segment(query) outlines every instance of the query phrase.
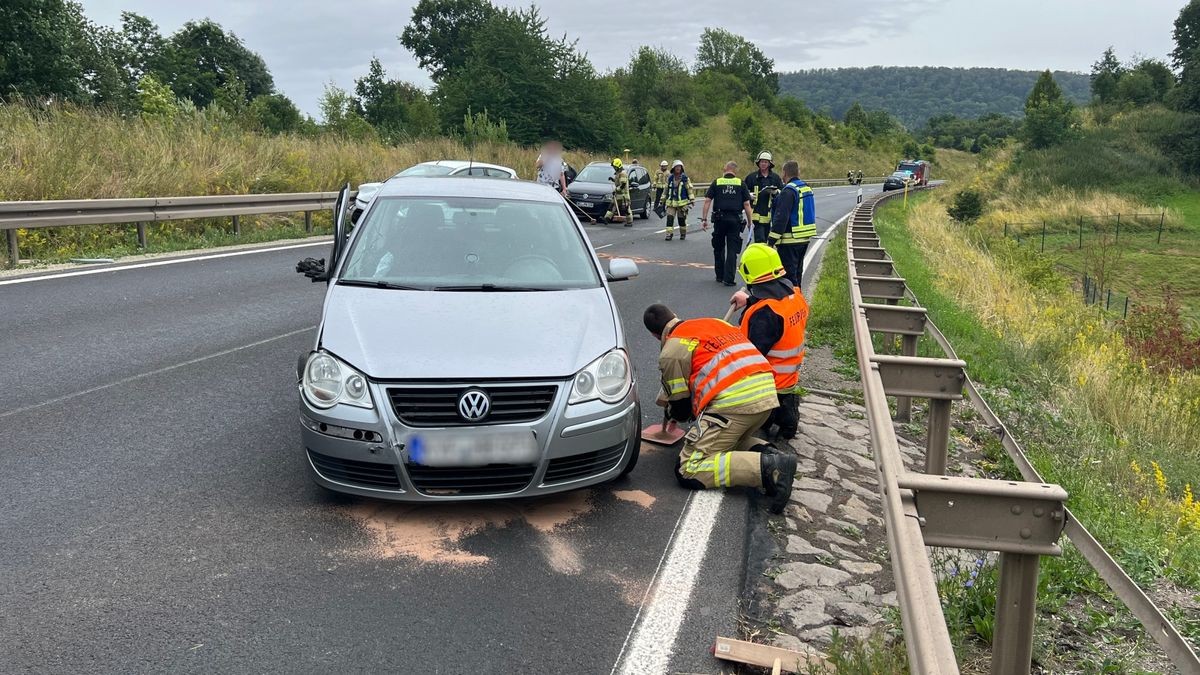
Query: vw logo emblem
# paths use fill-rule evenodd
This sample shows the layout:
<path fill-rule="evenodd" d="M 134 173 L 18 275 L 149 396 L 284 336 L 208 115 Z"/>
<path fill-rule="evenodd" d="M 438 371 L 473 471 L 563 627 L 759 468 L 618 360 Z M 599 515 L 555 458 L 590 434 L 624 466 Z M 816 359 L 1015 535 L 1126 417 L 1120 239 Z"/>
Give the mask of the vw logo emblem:
<path fill-rule="evenodd" d="M 586 200 L 587 198 L 588 200 L 589 196 L 587 193 L 583 193 L 585 194 L 582 194 L 581 198 Z"/>
<path fill-rule="evenodd" d="M 458 401 L 458 410 L 460 415 L 464 420 L 473 422 L 480 421 L 486 418 L 490 411 L 491 402 L 487 393 L 478 389 L 471 389 L 464 392 L 460 397 Z"/>

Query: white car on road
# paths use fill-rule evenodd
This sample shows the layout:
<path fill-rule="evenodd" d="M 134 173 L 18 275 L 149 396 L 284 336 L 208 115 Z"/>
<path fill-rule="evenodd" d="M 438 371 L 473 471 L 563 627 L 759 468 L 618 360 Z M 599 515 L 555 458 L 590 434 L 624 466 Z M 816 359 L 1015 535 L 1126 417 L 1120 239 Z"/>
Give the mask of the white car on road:
<path fill-rule="evenodd" d="M 414 176 L 419 177 L 433 177 L 462 176 L 509 179 L 520 179 L 514 169 L 499 165 L 471 161 L 455 160 L 438 160 L 417 164 L 398 173 L 393 178 Z M 355 201 L 355 206 L 351 216 L 352 222 L 356 222 L 358 217 L 379 189 L 383 182 L 359 184 Z"/>

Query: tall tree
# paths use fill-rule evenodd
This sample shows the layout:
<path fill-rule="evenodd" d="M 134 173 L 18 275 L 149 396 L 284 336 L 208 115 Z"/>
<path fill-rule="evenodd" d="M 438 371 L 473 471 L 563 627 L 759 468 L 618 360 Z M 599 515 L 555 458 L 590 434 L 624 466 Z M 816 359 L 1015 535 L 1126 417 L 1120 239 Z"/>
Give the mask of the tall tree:
<path fill-rule="evenodd" d="M 413 11 L 410 23 L 406 26 L 399 38 L 402 45 L 413 53 L 421 67 L 429 70 L 431 79 L 438 82 L 464 64 L 476 32 L 499 11 L 487 0 L 420 0 Z"/>
<path fill-rule="evenodd" d="M 751 96 L 760 101 L 767 101 L 777 95 L 779 90 L 778 77 L 774 67 L 774 61 L 766 56 L 761 50 L 743 37 L 721 28 L 706 28 L 702 34 L 697 53 L 696 64 L 697 71 L 714 71 L 730 74 L 744 79 L 748 84 Z"/>
<path fill-rule="evenodd" d="M 83 20 L 81 7 L 76 3 L 59 0 L 7 0 L 0 4 L 0 96 L 17 95 L 40 98 L 79 99 L 83 92 L 81 55 L 78 42 L 80 25 Z"/>
<path fill-rule="evenodd" d="M 1050 71 L 1046 69 L 1035 83 L 1025 103 L 1025 112 L 1026 116 L 1024 126 L 1026 140 L 1030 148 L 1045 148 L 1061 142 L 1069 135 L 1074 115 L 1074 106 L 1069 100 L 1065 99 L 1059 86 L 1055 81 Z"/>
<path fill-rule="evenodd" d="M 367 75 L 355 81 L 355 101 L 359 114 L 377 129 L 385 140 L 396 143 L 405 138 L 431 134 L 437 132 L 436 114 L 425 93 L 413 84 L 388 78 L 378 58 L 372 57 Z"/>
<path fill-rule="evenodd" d="M 510 137 L 519 142 L 532 144 L 547 136 L 555 136 L 568 145 L 596 149 L 613 147 L 620 139 L 620 115 L 617 106 L 618 94 L 611 82 L 599 78 L 588 59 L 577 50 L 574 43 L 549 38 L 542 18 L 535 7 L 525 10 L 501 9 L 475 30 L 462 66 L 446 72 L 437 84 L 435 93 L 446 127 L 460 128 L 462 119 L 469 111 L 488 112 L 490 118 L 505 121 Z"/>
<path fill-rule="evenodd" d="M 161 76 L 177 95 L 190 100 L 199 107 L 207 106 L 216 100 L 218 90 L 235 78 L 244 84 L 244 95 L 247 102 L 258 96 L 273 93 L 274 87 L 273 79 L 262 58 L 245 46 L 241 39 L 231 32 L 227 32 L 218 24 L 207 19 L 199 22 L 188 22 L 169 38 L 163 61 Z"/>
<path fill-rule="evenodd" d="M 1183 69 L 1192 58 L 1200 44 L 1200 0 L 1190 0 L 1181 10 L 1174 23 L 1173 37 L 1175 42 L 1175 47 L 1171 53 L 1172 63 L 1176 69 Z"/>
<path fill-rule="evenodd" d="M 145 16 L 124 10 L 121 14 L 121 27 L 120 36 L 124 53 L 124 64 L 133 82 L 137 82 L 144 75 L 161 68 L 161 61 L 167 42 L 160 32 L 158 26 Z"/>
<path fill-rule="evenodd" d="M 1090 77 L 1092 95 L 1101 103 L 1109 103 L 1115 100 L 1119 81 L 1123 73 L 1123 69 L 1115 54 L 1113 47 L 1109 46 L 1104 52 L 1101 58 L 1092 65 Z"/>
<path fill-rule="evenodd" d="M 843 122 L 848 126 L 856 126 L 865 128 L 868 123 L 868 117 L 866 112 L 860 104 L 856 101 L 852 105 L 846 112 L 843 118 Z"/>

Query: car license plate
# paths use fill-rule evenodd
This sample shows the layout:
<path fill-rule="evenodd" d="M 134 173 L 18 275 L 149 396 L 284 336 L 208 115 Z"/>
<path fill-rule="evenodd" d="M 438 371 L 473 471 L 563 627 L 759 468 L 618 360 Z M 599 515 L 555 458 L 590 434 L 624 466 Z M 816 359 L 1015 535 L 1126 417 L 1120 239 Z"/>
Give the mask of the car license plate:
<path fill-rule="evenodd" d="M 538 454 L 537 444 L 532 432 L 525 430 L 492 430 L 467 433 L 461 432 L 441 432 L 414 434 L 409 437 L 406 448 L 409 462 L 430 467 L 460 467 L 483 466 L 491 464 L 530 464 L 536 462 Z"/>
<path fill-rule="evenodd" d="M 592 202 L 580 201 L 581 202 L 576 202 L 579 207 L 586 208 L 592 208 L 596 205 Z"/>

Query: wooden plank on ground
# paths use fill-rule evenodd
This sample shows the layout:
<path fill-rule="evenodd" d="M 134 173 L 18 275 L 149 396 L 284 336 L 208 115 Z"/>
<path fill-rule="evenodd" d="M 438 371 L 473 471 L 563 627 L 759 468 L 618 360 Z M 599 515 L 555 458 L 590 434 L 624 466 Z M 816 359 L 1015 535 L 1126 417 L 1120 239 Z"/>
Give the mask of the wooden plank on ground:
<path fill-rule="evenodd" d="M 810 667 L 822 666 L 829 667 L 828 660 L 818 652 L 805 653 L 759 643 L 755 643 L 717 636 L 714 648 L 714 655 L 719 659 L 732 661 L 774 669 L 778 667 L 784 672 L 798 673 L 807 671 Z"/>

